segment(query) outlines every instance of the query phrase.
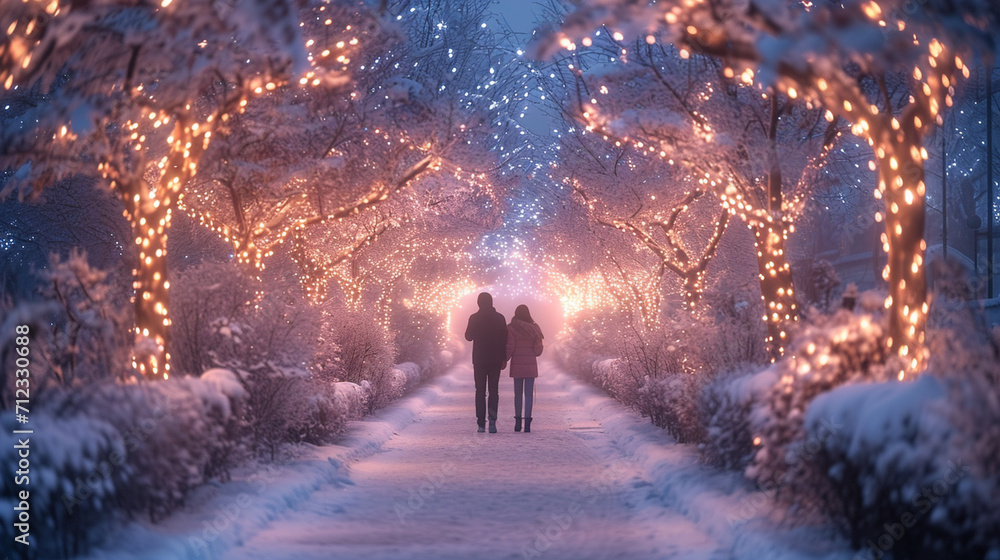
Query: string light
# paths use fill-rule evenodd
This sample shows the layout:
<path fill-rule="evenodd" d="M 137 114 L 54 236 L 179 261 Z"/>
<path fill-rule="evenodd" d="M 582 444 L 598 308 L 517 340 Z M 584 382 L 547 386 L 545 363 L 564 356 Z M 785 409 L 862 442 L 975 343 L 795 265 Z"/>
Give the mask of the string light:
<path fill-rule="evenodd" d="M 827 9 L 841 11 L 837 16 L 845 21 L 859 16 L 870 21 L 887 36 L 898 32 L 896 45 L 911 49 L 914 56 L 913 77 L 918 85 L 897 115 L 888 97 L 884 108 L 870 103 L 858 87 L 856 76 L 846 74 L 841 63 L 778 66 L 776 88 L 790 97 L 803 98 L 808 105 L 820 104 L 829 111 L 827 118 L 832 121 L 838 115 L 853 123 L 852 132 L 865 137 L 876 155 L 874 166 L 881 178 L 877 196 L 886 203 L 884 245 L 890 255 L 884 275 L 890 286 L 886 306 L 889 311 L 889 329 L 888 346 L 899 359 L 898 379 L 920 371 L 927 358 L 924 342 L 927 308 L 927 290 L 923 267 L 926 244 L 923 238 L 926 186 L 923 180 L 926 151 L 921 145 L 931 126 L 942 123 L 941 109 L 953 104 L 952 93 L 958 74 L 968 77 L 968 68 L 940 39 L 923 37 L 908 30 L 907 22 L 900 19 L 890 22 L 881 6 L 873 0 L 860 6 L 835 5 Z M 736 40 L 748 50 L 733 57 L 734 40 L 725 22 L 714 17 L 700 18 L 709 5 L 695 2 L 664 2 L 657 7 L 663 11 L 667 38 L 678 42 L 682 57 L 688 48 L 724 58 L 734 77 L 739 71 L 744 82 L 749 83 L 754 79 L 752 68 L 738 69 L 738 61 L 757 58 L 752 41 Z M 761 34 L 776 32 L 771 26 L 753 28 Z M 559 41 L 563 47 L 575 43 L 564 35 Z M 588 119 L 595 113 L 588 107 L 583 114 Z M 738 24 L 741 34 L 746 32 L 745 21 Z M 852 62 L 869 56 L 866 52 L 864 57 L 849 55 Z M 818 29 L 806 29 L 820 36 L 827 36 Z M 831 51 L 829 57 L 842 56 L 841 52 Z M 812 25 L 814 20 L 802 19 L 805 25 Z M 806 11 L 812 12 L 816 6 L 809 4 Z"/>
<path fill-rule="evenodd" d="M 277 56 L 258 61 L 249 59 L 231 76 L 220 75 L 215 64 L 207 63 L 220 54 L 228 59 L 233 48 L 230 23 L 220 19 L 207 24 L 201 32 L 208 37 L 197 42 L 196 56 L 205 58 L 193 66 L 208 69 L 205 77 L 192 72 L 189 59 L 177 59 L 183 68 L 161 68 L 156 63 L 136 66 L 126 57 L 140 53 L 131 49 L 112 50 L 105 65 L 88 61 L 87 72 L 74 72 L 69 80 L 84 80 L 79 95 L 97 95 L 111 98 L 91 105 L 111 108 L 98 116 L 96 143 L 81 139 L 64 125 L 56 127 L 55 139 L 66 145 L 72 141 L 96 154 L 98 170 L 125 205 L 124 215 L 132 226 L 139 261 L 133 273 L 135 316 L 133 367 L 148 378 L 166 378 L 170 375 L 169 328 L 171 324 L 167 259 L 168 234 L 173 213 L 184 205 L 185 190 L 199 172 L 201 159 L 219 130 L 219 124 L 245 111 L 251 97 L 268 95 L 283 87 L 291 78 Z M 0 78 L 6 90 L 28 84 L 68 56 L 71 60 L 88 37 L 75 40 L 61 36 L 56 50 L 36 63 L 32 53 L 53 30 L 66 31 L 55 23 L 64 14 L 56 1 L 46 5 L 44 19 L 34 12 L 40 5 L 28 2 L 19 6 L 21 13 L 4 14 L 14 18 L 0 47 Z M 309 55 L 310 67 L 305 75 L 312 85 L 343 84 L 351 53 L 358 47 L 358 36 L 347 26 L 344 49 L 334 59 Z M 161 9 L 168 9 L 147 31 L 154 35 L 171 36 L 172 15 L 185 8 L 163 1 Z M 108 83 L 106 65 L 130 64 L 127 80 Z M 322 42 L 338 36 L 325 30 Z M 224 39 L 214 42 L 211 32 L 219 32 Z M 15 67 L 6 63 L 11 56 L 19 59 Z M 92 82 L 103 84 L 95 94 Z M 90 31 L 85 27 L 78 30 L 81 35 Z M 218 90 L 219 77 L 225 86 Z M 311 46 L 322 48 L 314 39 Z"/>

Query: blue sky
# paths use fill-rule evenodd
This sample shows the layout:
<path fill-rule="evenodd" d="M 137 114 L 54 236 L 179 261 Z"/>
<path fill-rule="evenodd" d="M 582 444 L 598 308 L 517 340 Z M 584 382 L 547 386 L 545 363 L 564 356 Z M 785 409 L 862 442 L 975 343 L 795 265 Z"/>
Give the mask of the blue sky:
<path fill-rule="evenodd" d="M 518 43 L 522 46 L 527 43 L 536 24 L 538 8 L 537 0 L 493 0 L 492 5 L 498 21 L 505 22 L 518 36 Z M 537 101 L 538 91 L 533 91 L 531 96 L 526 100 L 527 109 L 522 117 L 517 118 L 523 127 L 539 135 L 546 135 L 550 133 L 552 126 L 539 110 L 532 105 Z"/>

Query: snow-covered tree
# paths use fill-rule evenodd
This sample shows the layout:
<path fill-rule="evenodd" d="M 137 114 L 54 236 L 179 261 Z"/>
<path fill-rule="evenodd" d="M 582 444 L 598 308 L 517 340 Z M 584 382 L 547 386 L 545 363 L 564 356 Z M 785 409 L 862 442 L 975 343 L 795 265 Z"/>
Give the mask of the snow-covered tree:
<path fill-rule="evenodd" d="M 753 86 L 753 75 L 749 71 L 738 79 L 709 57 L 680 55 L 677 51 L 642 40 L 626 45 L 605 32 L 582 51 L 558 62 L 560 75 L 576 76 L 573 101 L 565 104 L 567 116 L 594 132 L 629 146 L 651 158 L 661 157 L 670 165 L 658 175 L 693 184 L 666 219 L 643 220 L 663 231 L 686 208 L 706 193 L 719 200 L 729 213 L 740 218 L 753 233 L 772 358 L 780 356 L 787 345 L 791 323 L 798 317 L 786 241 L 801 210 L 801 199 L 814 190 L 818 173 L 839 133 L 836 121 L 826 122 L 823 112 Z M 713 253 L 706 251 L 703 258 L 682 271 L 688 279 L 687 294 L 696 294 L 702 287 L 705 266 Z M 628 222 L 628 229 L 650 244 L 655 238 Z M 721 234 L 727 222 L 719 217 L 716 230 Z"/>
<path fill-rule="evenodd" d="M 729 214 L 711 199 L 706 202 L 706 192 L 697 185 L 686 185 L 684 180 L 669 172 L 665 163 L 628 148 L 620 148 L 601 164 L 601 154 L 591 161 L 599 166 L 592 170 L 579 164 L 569 164 L 580 177 L 570 178 L 571 186 L 591 213 L 592 219 L 599 224 L 616 228 L 633 236 L 637 243 L 653 254 L 657 263 L 655 279 L 648 288 L 655 292 L 652 307 L 646 310 L 647 327 L 655 324 L 659 312 L 658 293 L 662 290 L 661 281 L 667 271 L 674 273 L 682 283 L 682 292 L 686 304 L 693 310 L 701 295 L 708 265 L 713 258 L 728 224 Z M 595 154 L 594 150 L 583 150 L 576 155 Z M 577 140 L 586 142 L 590 140 L 578 135 Z"/>
<path fill-rule="evenodd" d="M 197 174 L 202 155 L 232 115 L 239 114 L 249 99 L 306 70 L 314 81 L 343 81 L 342 63 L 307 56 L 300 35 L 300 16 L 312 21 L 326 8 L 322 5 L 304 6 L 282 0 L 248 0 L 234 4 L 164 1 L 158 5 L 126 1 L 76 2 L 71 4 L 7 1 L 0 4 L 0 25 L 5 31 L 0 47 L 0 80 L 6 93 L 30 91 L 34 102 L 15 115 L 6 114 L 0 141 L 0 163 L 17 171 L 5 190 L 29 196 L 64 176 L 80 172 L 102 175 L 124 204 L 140 256 L 134 272 L 136 349 L 133 365 L 151 378 L 169 375 L 169 283 L 166 257 L 169 226 L 185 185 Z"/>
<path fill-rule="evenodd" d="M 381 253 L 390 254 L 406 246 L 415 254 L 422 245 L 411 241 L 422 230 L 441 235 L 442 214 L 451 214 L 456 231 L 475 221 L 480 229 L 496 222 L 499 203 L 497 172 L 510 152 L 508 136 L 515 128 L 502 114 L 509 108 L 518 79 L 511 69 L 521 62 L 496 48 L 493 33 L 483 25 L 489 4 L 483 2 L 392 2 L 379 17 L 354 22 L 355 14 L 342 14 L 352 28 L 373 29 L 370 45 L 347 60 L 354 80 L 348 89 L 288 85 L 252 101 L 225 138 L 215 141 L 210 172 L 202 175 L 183 207 L 231 243 L 238 259 L 261 269 L 284 243 L 299 269 L 298 274 L 312 300 L 325 299 L 331 278 L 339 283 L 352 306 L 358 305 L 364 286 L 400 277 L 394 270 L 367 267 L 369 247 L 380 242 L 391 244 Z M 479 216 L 458 216 L 470 212 Z"/>
<path fill-rule="evenodd" d="M 704 54 L 721 58 L 726 74 L 741 75 L 749 71 L 790 98 L 822 105 L 831 119 L 841 116 L 853 125 L 853 131 L 869 140 L 875 156 L 870 165 L 880 173 L 877 195 L 886 203 L 884 246 L 890 258 L 883 275 L 889 283 L 889 346 L 900 359 L 899 377 L 920 369 L 925 357 L 924 336 L 927 308 L 923 234 L 925 217 L 924 138 L 941 116 L 941 111 L 952 102 L 951 93 L 960 73 L 969 74 L 959 50 L 994 50 L 994 32 L 1000 19 L 1000 9 L 993 1 L 967 2 L 957 8 L 952 2 L 931 0 L 914 11 L 902 0 L 801 3 L 788 1 L 672 0 L 652 4 L 637 0 L 606 1 L 588 0 L 580 3 L 564 20 L 560 30 L 543 35 L 536 45 L 535 54 L 546 57 L 561 48 L 575 50 L 578 44 L 586 45 L 595 29 L 607 25 L 616 38 L 644 36 L 648 43 L 673 42 L 681 55 Z M 894 104 L 885 85 L 885 74 L 900 69 L 912 77 L 911 96 L 901 105 Z"/>

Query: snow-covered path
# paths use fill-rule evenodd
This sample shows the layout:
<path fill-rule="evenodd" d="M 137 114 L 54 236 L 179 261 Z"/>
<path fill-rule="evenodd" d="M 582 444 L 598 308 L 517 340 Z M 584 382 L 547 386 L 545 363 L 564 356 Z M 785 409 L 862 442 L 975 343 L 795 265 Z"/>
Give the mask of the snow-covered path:
<path fill-rule="evenodd" d="M 369 419 L 354 422 L 339 444 L 306 449 L 292 462 L 234 476 L 230 483 L 204 486 L 190 498 L 188 506 L 157 525 L 138 521 L 118 532 L 88 556 L 94 560 L 319 559 L 524 559 L 847 560 L 854 555 L 827 527 L 787 526 L 779 521 L 783 513 L 765 493 L 751 491 L 739 474 L 713 471 L 700 464 L 694 447 L 675 444 L 666 434 L 598 390 L 544 363 L 537 383 L 533 433 L 513 433 L 511 379 L 501 377 L 500 434 L 476 433 L 471 366 L 459 366 Z"/>
<path fill-rule="evenodd" d="M 765 496 L 747 493 L 737 475 L 705 472 L 690 448 L 675 445 L 665 434 L 602 394 L 545 364 L 537 384 L 533 433 L 513 433 L 511 379 L 501 378 L 500 434 L 479 434 L 474 429 L 472 368 L 460 365 L 435 382 L 436 398 L 376 452 L 349 465 L 345 481 L 319 489 L 290 513 L 228 551 L 226 558 L 296 558 L 511 559 L 515 558 L 590 559 L 610 558 L 757 559 L 845 558 L 850 555 L 840 546 L 829 546 L 830 536 L 815 529 L 781 529 L 767 515 L 771 505 Z"/>
<path fill-rule="evenodd" d="M 636 501 L 644 498 L 646 484 L 632 462 L 608 456 L 608 436 L 568 391 L 569 379 L 546 371 L 536 387 L 537 402 L 532 434 L 513 432 L 511 379 L 505 377 L 501 383 L 500 434 L 476 433 L 472 394 L 474 389 L 470 367 L 458 367 L 438 382 L 444 390 L 436 402 L 374 455 L 349 467 L 350 485 L 319 490 L 293 514 L 281 519 L 229 554 L 228 558 L 453 558 L 457 559 L 484 558 L 651 558 L 656 557 L 713 558 L 714 542 L 678 513 L 659 519 L 636 519 Z"/>

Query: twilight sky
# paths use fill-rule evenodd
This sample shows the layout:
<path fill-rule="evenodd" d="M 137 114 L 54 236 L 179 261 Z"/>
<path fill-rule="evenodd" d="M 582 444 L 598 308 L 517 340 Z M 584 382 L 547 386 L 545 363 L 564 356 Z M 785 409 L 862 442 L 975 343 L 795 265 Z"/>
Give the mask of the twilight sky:
<path fill-rule="evenodd" d="M 518 35 L 517 40 L 518 44 L 521 48 L 527 43 L 536 24 L 536 12 L 538 11 L 537 0 L 493 0 L 493 9 L 498 21 L 504 22 Z M 538 135 L 548 135 L 551 131 L 551 125 L 538 109 L 532 106 L 537 99 L 539 93 L 535 89 L 526 101 L 527 109 L 522 117 L 518 119 L 522 126 Z"/>

